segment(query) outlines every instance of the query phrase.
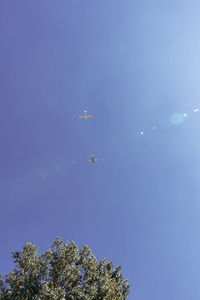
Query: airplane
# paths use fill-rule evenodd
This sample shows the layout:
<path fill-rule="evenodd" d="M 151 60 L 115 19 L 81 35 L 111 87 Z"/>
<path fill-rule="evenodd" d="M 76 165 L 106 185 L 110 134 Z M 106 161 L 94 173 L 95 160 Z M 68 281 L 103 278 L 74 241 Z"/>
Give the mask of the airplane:
<path fill-rule="evenodd" d="M 99 159 L 94 158 L 94 155 L 92 153 L 91 158 L 92 159 L 88 159 L 88 162 L 93 162 L 93 163 L 97 161 L 99 161 Z"/>
<path fill-rule="evenodd" d="M 89 118 L 94 117 L 94 115 L 89 115 L 85 114 L 87 113 L 87 110 L 84 110 L 84 115 L 78 116 L 78 118 L 85 118 L 86 121 L 88 117 Z"/>

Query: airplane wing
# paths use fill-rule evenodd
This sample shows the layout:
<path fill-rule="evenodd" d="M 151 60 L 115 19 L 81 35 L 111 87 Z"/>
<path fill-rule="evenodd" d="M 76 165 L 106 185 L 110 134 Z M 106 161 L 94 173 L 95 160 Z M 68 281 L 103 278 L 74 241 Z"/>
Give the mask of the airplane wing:
<path fill-rule="evenodd" d="M 99 161 L 99 159 L 88 159 L 88 162 L 92 162 Z"/>
<path fill-rule="evenodd" d="M 78 118 L 87 118 L 94 117 L 94 115 L 86 115 L 82 116 L 78 116 Z"/>

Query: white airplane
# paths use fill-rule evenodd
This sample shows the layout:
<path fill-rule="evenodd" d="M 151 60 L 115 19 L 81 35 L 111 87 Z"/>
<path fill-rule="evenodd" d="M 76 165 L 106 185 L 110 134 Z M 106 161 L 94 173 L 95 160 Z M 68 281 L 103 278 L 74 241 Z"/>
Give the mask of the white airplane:
<path fill-rule="evenodd" d="M 88 159 L 88 162 L 94 162 L 92 163 L 99 161 L 99 159 L 96 159 L 92 153 L 91 158 L 92 159 Z"/>
<path fill-rule="evenodd" d="M 94 117 L 94 115 L 87 115 L 87 110 L 84 110 L 84 115 L 78 116 L 78 118 L 85 118 L 86 121 L 88 117 L 89 118 Z"/>

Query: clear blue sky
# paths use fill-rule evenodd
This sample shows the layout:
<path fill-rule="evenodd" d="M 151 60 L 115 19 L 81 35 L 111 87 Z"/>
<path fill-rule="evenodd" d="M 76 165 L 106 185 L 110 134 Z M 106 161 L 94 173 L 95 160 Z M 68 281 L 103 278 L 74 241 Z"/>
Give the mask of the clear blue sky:
<path fill-rule="evenodd" d="M 49 248 L 58 234 L 64 241 L 73 240 L 80 246 L 89 245 L 97 257 L 111 259 L 115 265 L 122 265 L 122 271 L 133 286 L 128 300 L 200 300 L 200 199 L 199 195 L 200 165 L 200 113 L 194 111 L 200 104 L 200 1 L 98 0 L 0 0 L 0 200 L 0 217 L 1 237 L 0 258 L 1 274 L 12 270 L 11 249 L 19 250 L 28 242 L 34 242 L 43 251 Z M 175 113 L 188 113 L 183 122 L 178 125 L 172 124 Z M 85 109 L 96 117 L 87 121 L 76 118 Z M 97 164 L 86 163 L 92 152 L 101 160 Z"/>

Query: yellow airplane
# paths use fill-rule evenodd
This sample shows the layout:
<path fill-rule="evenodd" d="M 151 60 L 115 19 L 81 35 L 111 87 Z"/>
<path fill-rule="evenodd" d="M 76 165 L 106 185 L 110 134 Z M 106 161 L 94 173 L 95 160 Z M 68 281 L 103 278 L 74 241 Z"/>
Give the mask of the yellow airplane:
<path fill-rule="evenodd" d="M 92 159 L 88 159 L 88 162 L 93 162 L 93 163 L 97 161 L 99 161 L 99 159 L 94 158 L 94 155 L 92 153 L 91 158 Z"/>
<path fill-rule="evenodd" d="M 84 110 L 84 115 L 78 116 L 78 118 L 85 118 L 86 121 L 88 117 L 89 118 L 94 117 L 94 115 L 89 115 L 85 114 L 87 113 L 87 110 Z"/>

